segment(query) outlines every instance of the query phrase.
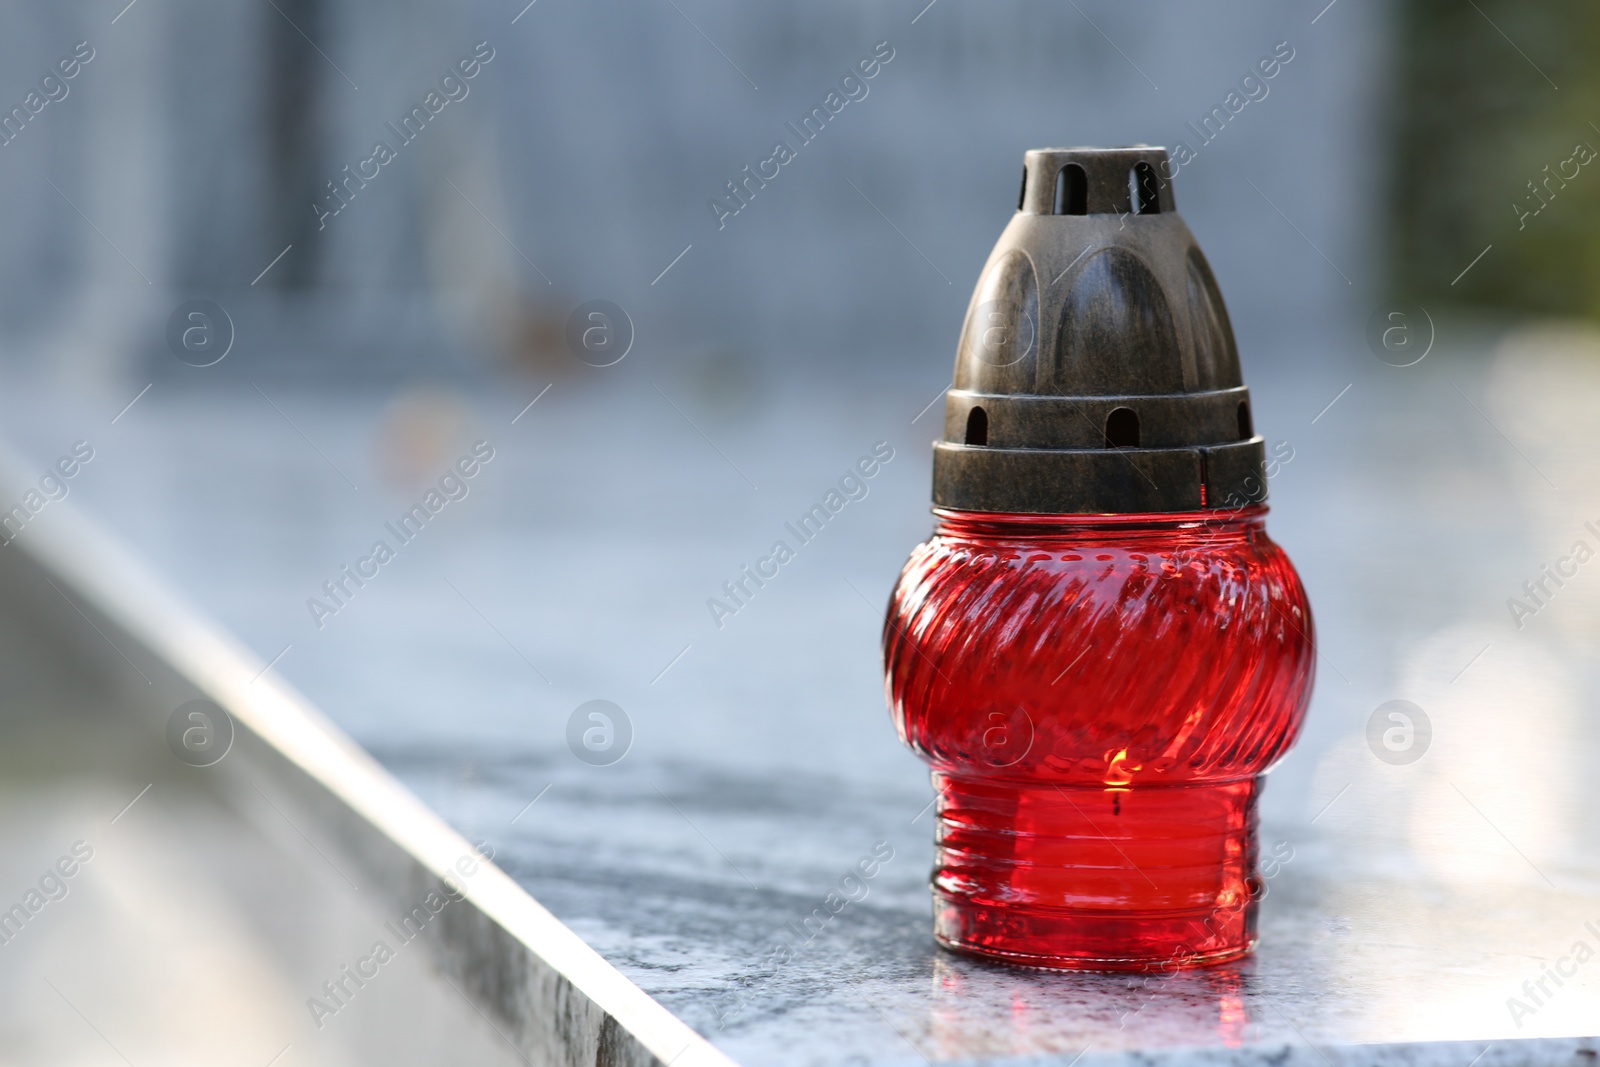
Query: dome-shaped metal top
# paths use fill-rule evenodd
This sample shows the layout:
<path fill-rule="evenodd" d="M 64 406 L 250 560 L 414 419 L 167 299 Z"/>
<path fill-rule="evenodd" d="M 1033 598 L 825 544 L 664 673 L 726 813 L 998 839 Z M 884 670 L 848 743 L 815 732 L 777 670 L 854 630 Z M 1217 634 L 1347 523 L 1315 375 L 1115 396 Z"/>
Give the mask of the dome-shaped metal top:
<path fill-rule="evenodd" d="M 1174 206 L 1168 157 L 1161 147 L 1038 149 L 1027 152 L 1019 208 L 989 257 L 969 306 L 946 404 L 944 436 L 935 446 L 934 501 L 937 506 L 973 511 L 1039 513 L 1168 512 L 1230 508 L 1265 498 L 1263 441 L 1255 435 L 1228 312 L 1205 258 Z"/>

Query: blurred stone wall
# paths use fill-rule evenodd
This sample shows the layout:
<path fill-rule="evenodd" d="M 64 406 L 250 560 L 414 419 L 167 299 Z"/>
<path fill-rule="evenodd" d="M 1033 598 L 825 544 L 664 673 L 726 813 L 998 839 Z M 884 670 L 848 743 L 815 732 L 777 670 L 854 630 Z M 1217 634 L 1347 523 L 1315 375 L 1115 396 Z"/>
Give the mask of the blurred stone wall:
<path fill-rule="evenodd" d="M 0 10 L 0 98 L 19 100 L 82 40 L 95 50 L 62 100 L 49 103 L 0 154 L 7 241 L 0 248 L 0 332 L 7 367 L 56 373 L 175 373 L 161 337 L 168 313 L 186 297 L 218 300 L 235 320 L 240 345 L 227 373 L 314 379 L 465 373 L 505 360 L 549 366 L 562 359 L 562 323 L 576 303 L 604 297 L 624 306 L 654 357 L 729 350 L 748 360 L 820 360 L 865 368 L 949 357 L 975 274 L 1013 207 L 1023 150 L 1049 144 L 1191 143 L 1195 156 L 1176 179 L 1178 203 L 1212 260 L 1249 358 L 1273 359 L 1284 334 L 1325 327 L 1364 306 L 1376 284 L 1388 51 L 1385 9 L 1369 0 L 1287 5 L 1255 0 L 1210 5 L 852 0 L 754 6 L 726 0 L 548 0 L 440 5 L 408 0 L 138 0 L 130 7 L 98 1 Z M 390 132 L 481 41 L 494 55 L 412 142 Z M 720 219 L 710 204 L 786 139 L 796 153 L 738 214 Z M 396 153 L 330 217 L 313 206 L 388 138 Z M 1232 111 L 1242 79 L 1277 48 L 1293 54 L 1259 94 Z M 833 92 L 855 94 L 808 144 L 788 131 Z M 841 88 L 841 79 L 878 46 L 893 54 L 860 89 Z M 1209 142 L 1194 132 L 1219 107 L 1229 119 Z"/>

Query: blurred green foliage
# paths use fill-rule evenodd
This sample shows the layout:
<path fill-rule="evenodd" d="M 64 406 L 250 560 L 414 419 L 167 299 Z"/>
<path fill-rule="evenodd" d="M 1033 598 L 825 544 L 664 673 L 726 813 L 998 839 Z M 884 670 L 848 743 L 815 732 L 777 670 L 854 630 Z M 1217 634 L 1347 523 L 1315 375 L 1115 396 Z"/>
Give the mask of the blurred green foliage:
<path fill-rule="evenodd" d="M 1550 0 L 1537 4 L 1507 0 L 1404 0 L 1398 10 L 1394 173 L 1391 186 L 1392 264 L 1396 287 L 1412 298 L 1450 301 L 1500 312 L 1575 315 L 1600 319 L 1600 6 L 1592 0 Z M 1452 281 L 1491 243 L 1494 247 L 1455 285 Z"/>

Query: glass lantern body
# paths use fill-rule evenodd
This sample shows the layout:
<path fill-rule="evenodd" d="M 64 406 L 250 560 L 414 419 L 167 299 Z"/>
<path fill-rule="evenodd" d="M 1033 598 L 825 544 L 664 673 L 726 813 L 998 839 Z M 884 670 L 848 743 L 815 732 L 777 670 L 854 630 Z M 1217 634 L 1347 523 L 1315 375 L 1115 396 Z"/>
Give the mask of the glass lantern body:
<path fill-rule="evenodd" d="M 1165 969 L 1224 962 L 1254 948 L 1258 897 L 1256 802 L 1265 773 L 1295 741 L 1312 688 L 1315 650 L 1305 590 L 1286 555 L 1264 532 L 1264 505 L 1226 514 L 1043 516 L 940 511 L 935 536 L 914 551 L 894 590 L 884 634 L 888 698 L 900 737 L 931 764 L 936 795 L 935 935 L 945 947 L 1027 966 L 1109 970 Z"/>

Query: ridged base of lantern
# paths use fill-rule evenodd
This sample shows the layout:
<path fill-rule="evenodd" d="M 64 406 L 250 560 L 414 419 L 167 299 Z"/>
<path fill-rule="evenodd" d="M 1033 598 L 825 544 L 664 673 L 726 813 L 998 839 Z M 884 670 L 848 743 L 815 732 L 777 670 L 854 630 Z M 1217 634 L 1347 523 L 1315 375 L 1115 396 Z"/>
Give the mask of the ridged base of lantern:
<path fill-rule="evenodd" d="M 1083 788 L 956 778 L 936 772 L 933 780 L 938 793 L 938 849 L 933 877 L 936 939 L 947 948 L 1022 966 L 1058 969 L 1156 971 L 1217 964 L 1244 956 L 1255 948 L 1256 913 L 1261 883 L 1256 873 L 1256 802 L 1260 780 L 1198 785 Z"/>

